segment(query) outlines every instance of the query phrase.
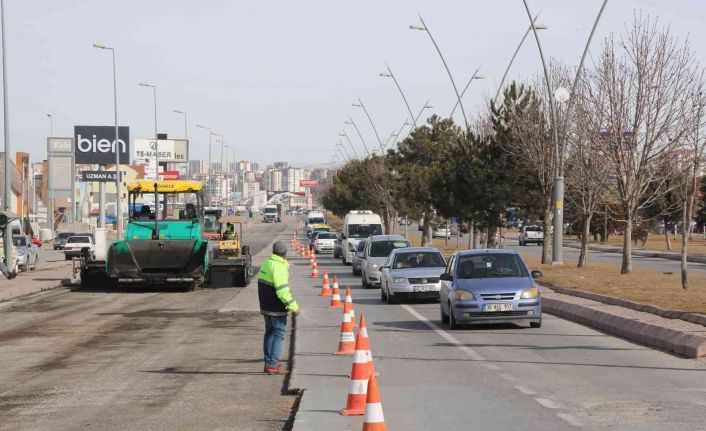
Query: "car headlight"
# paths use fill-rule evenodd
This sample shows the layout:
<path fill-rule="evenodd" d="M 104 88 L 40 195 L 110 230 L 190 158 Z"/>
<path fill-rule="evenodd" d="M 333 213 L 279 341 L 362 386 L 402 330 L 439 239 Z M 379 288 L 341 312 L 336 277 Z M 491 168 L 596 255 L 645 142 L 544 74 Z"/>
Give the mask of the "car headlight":
<path fill-rule="evenodd" d="M 536 288 L 531 288 L 523 291 L 520 297 L 522 299 L 531 299 L 539 297 L 539 290 Z"/>
<path fill-rule="evenodd" d="M 392 279 L 392 283 L 397 284 L 405 284 L 407 283 L 407 279 L 403 277 L 396 277 Z"/>
<path fill-rule="evenodd" d="M 466 291 L 462 290 L 458 290 L 455 292 L 455 296 L 456 300 L 467 301 L 471 301 L 475 300 L 475 297 L 473 293 Z"/>
<path fill-rule="evenodd" d="M 378 269 L 378 265 L 376 264 L 372 264 L 372 268 L 374 269 Z"/>

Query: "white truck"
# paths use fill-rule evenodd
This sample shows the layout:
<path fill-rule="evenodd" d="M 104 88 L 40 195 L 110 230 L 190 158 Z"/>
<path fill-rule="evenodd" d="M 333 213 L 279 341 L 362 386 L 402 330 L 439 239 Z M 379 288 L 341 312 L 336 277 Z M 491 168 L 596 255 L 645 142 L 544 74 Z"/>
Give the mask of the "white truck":
<path fill-rule="evenodd" d="M 381 217 L 369 210 L 353 210 L 346 215 L 343 228 L 341 243 L 343 263 L 347 265 L 352 265 L 355 255 L 358 243 L 363 239 L 367 238 L 373 235 L 379 235 L 383 234 L 383 226 Z"/>
<path fill-rule="evenodd" d="M 278 209 L 277 205 L 265 205 L 262 212 L 263 219 L 263 223 L 275 223 L 278 218 Z"/>
<path fill-rule="evenodd" d="M 528 225 L 522 227 L 520 231 L 519 238 L 519 245 L 524 246 L 528 244 L 533 243 L 540 245 L 543 245 L 544 241 L 544 232 L 542 226 L 532 225 Z"/>

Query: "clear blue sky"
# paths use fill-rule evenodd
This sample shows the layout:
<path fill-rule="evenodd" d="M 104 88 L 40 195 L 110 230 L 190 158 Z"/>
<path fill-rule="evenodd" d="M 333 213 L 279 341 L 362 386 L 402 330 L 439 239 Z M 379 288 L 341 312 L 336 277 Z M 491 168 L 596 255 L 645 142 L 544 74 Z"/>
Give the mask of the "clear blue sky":
<path fill-rule="evenodd" d="M 402 124 L 407 112 L 391 80 L 377 77 L 388 61 L 416 112 L 428 97 L 440 115 L 447 116 L 455 100 L 447 76 L 426 34 L 408 29 L 409 24 L 417 23 L 417 11 L 422 14 L 439 43 L 460 86 L 479 65 L 487 80 L 475 82 L 464 101 L 469 111 L 477 110 L 483 98 L 493 93 L 514 48 L 529 23 L 521 0 L 474 1 L 362 0 L 354 2 L 317 1 L 135 0 L 108 1 L 104 0 L 6 0 L 6 11 L 11 140 L 14 150 L 23 149 L 44 156 L 44 144 L 49 128 L 46 112 L 54 113 L 56 136 L 72 136 L 74 125 L 113 125 L 112 78 L 109 52 L 91 48 L 94 41 L 117 48 L 120 123 L 131 127 L 131 138 L 153 135 L 152 97 L 149 89 L 137 86 L 140 80 L 158 85 L 159 130 L 173 137 L 183 136 L 183 117 L 171 112 L 175 108 L 189 112 L 189 136 L 192 142 L 192 158 L 206 157 L 207 133 L 195 127 L 196 122 L 210 125 L 237 148 L 237 157 L 262 161 L 287 160 L 298 165 L 329 161 L 344 120 L 351 114 L 371 144 L 375 138 L 361 110 L 350 105 L 358 95 L 366 103 L 383 139 Z M 691 38 L 698 58 L 704 64 L 704 48 L 697 43 L 706 39 L 706 2 L 691 0 L 660 1 L 610 0 L 593 46 L 595 52 L 607 33 L 622 31 L 638 8 L 670 25 L 676 35 Z M 530 7 L 550 29 L 541 33 L 546 54 L 576 64 L 601 1 L 530 0 Z M 512 78 L 527 77 L 540 68 L 535 43 L 528 39 L 511 73 Z M 353 130 L 348 132 L 362 151 Z"/>

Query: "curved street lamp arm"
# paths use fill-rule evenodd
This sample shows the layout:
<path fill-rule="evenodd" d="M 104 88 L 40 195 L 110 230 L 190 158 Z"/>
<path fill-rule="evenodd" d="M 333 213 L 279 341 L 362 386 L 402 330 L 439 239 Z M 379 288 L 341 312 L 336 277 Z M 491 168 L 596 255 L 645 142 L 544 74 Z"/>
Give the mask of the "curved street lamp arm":
<path fill-rule="evenodd" d="M 388 72 L 393 80 L 399 91 L 402 97 L 409 114 L 412 119 L 413 123 L 415 121 L 414 116 L 411 109 L 407 99 L 398 82 L 395 75 L 394 74 L 391 70 L 389 66 L 389 65 L 386 64 Z M 416 121 L 414 125 L 416 128 Z"/>
<path fill-rule="evenodd" d="M 368 119 L 375 134 L 380 148 L 382 149 L 382 142 L 372 119 L 367 110 L 367 109 L 360 98 L 358 98 L 358 102 L 363 110 Z"/>
<path fill-rule="evenodd" d="M 524 42 L 532 30 L 532 24 L 530 24 L 521 40 L 513 54 L 499 84 L 494 100 L 494 104 L 497 105 L 499 96 L 502 91 L 503 86 L 508 74 L 510 69 L 514 62 L 514 61 Z M 539 16 L 539 12 L 534 19 L 535 24 Z"/>
<path fill-rule="evenodd" d="M 440 57 L 449 77 L 463 115 L 465 124 L 467 129 L 469 129 L 469 125 L 464 106 L 463 105 L 460 94 L 457 87 L 446 61 L 441 52 L 438 45 L 432 35 L 427 25 L 422 18 L 421 14 L 418 14 L 424 28 L 431 40 Z"/>
<path fill-rule="evenodd" d="M 366 144 L 365 140 L 362 135 L 356 124 L 350 115 L 349 114 L 349 119 L 352 126 L 353 126 L 362 142 L 366 151 L 367 156 L 370 156 L 370 153 Z"/>
<path fill-rule="evenodd" d="M 476 77 L 480 68 L 480 65 L 474 72 L 472 76 L 462 91 L 460 97 L 462 98 L 465 94 L 470 85 Z M 454 114 L 456 109 L 459 105 L 459 101 L 457 99 L 457 101 L 453 108 L 449 117 L 452 117 Z"/>

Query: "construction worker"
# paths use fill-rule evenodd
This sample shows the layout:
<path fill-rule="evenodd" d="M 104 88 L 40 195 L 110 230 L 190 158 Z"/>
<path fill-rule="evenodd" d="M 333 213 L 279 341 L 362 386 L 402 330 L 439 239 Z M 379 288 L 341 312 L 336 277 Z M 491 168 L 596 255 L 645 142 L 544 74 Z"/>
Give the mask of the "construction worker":
<path fill-rule="evenodd" d="M 265 321 L 265 330 L 263 346 L 265 362 L 264 372 L 268 374 L 284 374 L 288 371 L 279 364 L 280 356 L 285 335 L 288 313 L 299 316 L 300 310 L 298 305 L 292 296 L 289 287 L 289 264 L 286 258 L 288 244 L 284 241 L 276 241 L 273 246 L 273 253 L 269 259 L 264 262 L 258 275 L 258 293 L 261 312 Z"/>

